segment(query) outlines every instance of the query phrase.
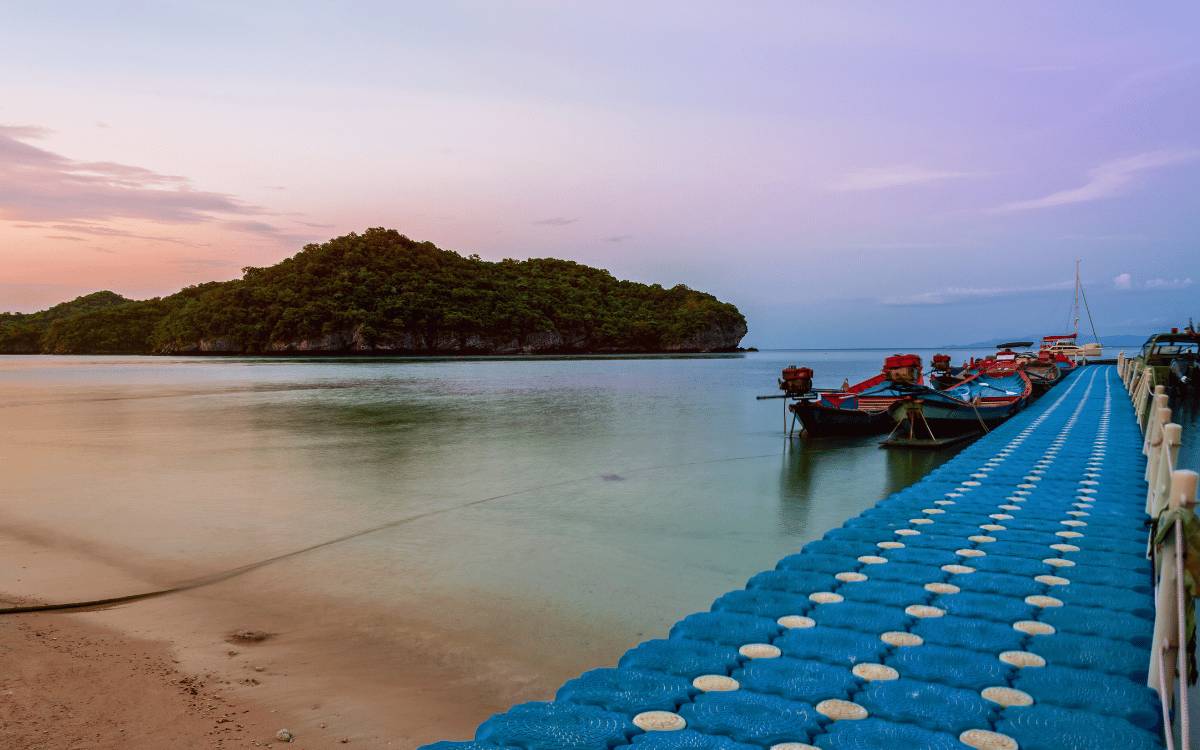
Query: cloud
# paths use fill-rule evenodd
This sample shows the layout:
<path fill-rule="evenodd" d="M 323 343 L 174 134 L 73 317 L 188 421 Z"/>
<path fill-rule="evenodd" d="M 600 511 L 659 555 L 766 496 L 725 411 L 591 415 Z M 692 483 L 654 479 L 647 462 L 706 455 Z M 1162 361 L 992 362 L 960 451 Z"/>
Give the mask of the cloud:
<path fill-rule="evenodd" d="M 913 295 L 884 298 L 881 303 L 888 306 L 916 306 L 945 305 L 976 300 L 1018 296 L 1071 289 L 1075 286 L 1073 279 L 1048 284 L 1020 287 L 996 287 L 990 288 L 950 287 L 940 290 L 920 293 Z"/>
<path fill-rule="evenodd" d="M 134 234 L 107 226 L 107 221 L 140 220 L 168 224 L 224 224 L 230 228 L 269 236 L 281 241 L 291 241 L 297 238 L 284 230 L 254 218 L 265 214 L 266 210 L 225 193 L 197 190 L 185 176 L 165 174 L 138 166 L 106 161 L 79 161 L 30 144 L 50 131 L 36 126 L 0 125 L 0 220 L 25 223 L 54 223 L 54 228 L 64 232 L 119 237 L 133 237 L 188 244 L 179 238 Z"/>
<path fill-rule="evenodd" d="M 1189 276 L 1184 278 L 1173 278 L 1169 279 L 1161 278 L 1155 278 L 1147 280 L 1144 284 L 1145 288 L 1150 289 L 1162 290 L 1181 289 L 1191 286 L 1194 282 Z"/>
<path fill-rule="evenodd" d="M 532 222 L 535 225 L 559 227 L 569 225 L 577 222 L 578 218 L 552 217 Z"/>
<path fill-rule="evenodd" d="M 79 222 L 75 223 L 58 223 L 50 225 L 50 228 L 58 231 L 91 236 L 147 240 L 189 246 L 193 246 L 197 244 L 178 237 L 162 235 L 155 235 L 141 234 L 114 227 L 91 223 Z M 19 224 L 14 226 L 26 228 L 41 228 L 42 225 L 23 225 Z"/>
<path fill-rule="evenodd" d="M 1106 162 L 1088 171 L 1086 182 L 1081 186 L 1052 193 L 1039 198 L 1008 203 L 992 209 L 992 213 L 1011 213 L 1093 201 L 1111 197 L 1125 192 L 1139 174 L 1192 160 L 1200 156 L 1200 150 L 1189 149 L 1185 150 L 1162 150 L 1147 152 Z"/>
<path fill-rule="evenodd" d="M 938 170 L 909 165 L 865 168 L 855 170 L 843 176 L 830 185 L 830 189 L 837 192 L 866 191 L 927 184 L 946 180 L 971 176 L 971 173 L 955 171 Z"/>
<path fill-rule="evenodd" d="M 614 235 L 602 238 L 604 242 L 613 243 L 620 243 L 632 239 L 633 236 L 628 234 L 621 234 L 619 235 Z"/>
<path fill-rule="evenodd" d="M 0 137 L 6 137 L 19 140 L 34 140 L 45 137 L 53 132 L 49 129 L 41 126 L 25 125 L 0 125 Z"/>
<path fill-rule="evenodd" d="M 256 220 L 233 220 L 222 222 L 222 226 L 238 231 L 256 234 L 274 235 L 280 233 L 281 229 L 267 222 Z"/>
<path fill-rule="evenodd" d="M 1128 272 L 1119 274 L 1113 278 L 1113 287 L 1120 290 L 1129 290 L 1132 286 L 1132 275 Z"/>
<path fill-rule="evenodd" d="M 45 237 L 49 239 L 71 241 L 76 242 L 80 242 L 85 241 L 84 238 L 74 236 L 66 235 L 46 235 Z"/>

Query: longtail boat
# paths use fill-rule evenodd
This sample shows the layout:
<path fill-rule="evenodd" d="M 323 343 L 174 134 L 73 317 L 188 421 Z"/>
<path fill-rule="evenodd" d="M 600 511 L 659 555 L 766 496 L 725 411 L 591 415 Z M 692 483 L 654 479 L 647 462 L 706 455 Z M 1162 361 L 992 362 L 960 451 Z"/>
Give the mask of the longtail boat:
<path fill-rule="evenodd" d="M 1024 362 L 1023 368 L 1033 387 L 1033 393 L 1035 397 L 1044 393 L 1060 381 L 1064 375 L 1064 370 L 1059 367 L 1049 353 L 1040 351 L 1034 356 L 1027 358 L 1023 358 Z"/>
<path fill-rule="evenodd" d="M 921 358 L 915 354 L 897 355 L 886 357 L 880 373 L 859 383 L 836 390 L 811 390 L 812 369 L 794 367 L 785 369 L 779 385 L 782 391 L 796 400 L 787 407 L 802 424 L 805 434 L 816 437 L 838 435 L 866 435 L 887 433 L 894 425 L 888 410 L 898 401 L 906 398 L 911 387 L 924 387 Z"/>
<path fill-rule="evenodd" d="M 1031 382 L 1033 399 L 1039 396 L 1048 390 L 1062 378 L 1063 370 L 1056 365 L 1055 358 L 1045 351 L 1034 352 L 1028 349 L 1033 346 L 1033 342 L 1020 341 L 999 344 L 994 358 L 989 358 L 982 369 L 995 373 L 1008 368 L 1014 363 L 1022 370 Z"/>
<path fill-rule="evenodd" d="M 985 432 L 1020 411 L 1032 396 L 1032 385 L 1020 363 L 1014 360 L 986 360 L 979 370 L 969 375 L 956 385 L 941 390 L 924 386 L 909 387 L 907 396 L 893 404 L 889 412 L 898 430 L 907 423 L 911 437 L 934 440 L 978 432 Z"/>
<path fill-rule="evenodd" d="M 970 373 L 974 366 L 973 360 L 958 367 L 953 366 L 950 355 L 938 353 L 934 355 L 931 360 L 930 382 L 938 388 L 950 387 L 958 383 Z"/>

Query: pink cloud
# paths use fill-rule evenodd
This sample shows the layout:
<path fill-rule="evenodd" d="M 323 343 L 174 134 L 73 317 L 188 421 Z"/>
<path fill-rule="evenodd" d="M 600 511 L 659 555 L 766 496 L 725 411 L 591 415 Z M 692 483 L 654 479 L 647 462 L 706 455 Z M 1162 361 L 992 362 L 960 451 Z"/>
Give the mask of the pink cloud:
<path fill-rule="evenodd" d="M 136 235 L 96 223 L 117 220 L 145 220 L 158 223 L 179 224 L 221 223 L 229 228 L 290 241 L 298 239 L 277 226 L 252 218 L 269 213 L 264 209 L 243 201 L 230 194 L 195 189 L 185 176 L 164 174 L 138 166 L 108 161 L 78 161 L 29 143 L 50 133 L 47 129 L 34 126 L 0 125 L 0 219 L 24 223 L 13 226 L 30 227 L 30 222 L 57 223 L 55 229 L 83 234 L 122 236 L 182 243 L 178 238 Z"/>

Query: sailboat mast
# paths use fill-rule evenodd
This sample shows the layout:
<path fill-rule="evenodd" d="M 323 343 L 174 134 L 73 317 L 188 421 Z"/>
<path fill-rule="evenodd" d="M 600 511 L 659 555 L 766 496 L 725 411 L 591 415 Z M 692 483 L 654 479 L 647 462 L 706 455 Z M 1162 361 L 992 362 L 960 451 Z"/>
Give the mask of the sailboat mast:
<path fill-rule="evenodd" d="M 1079 311 L 1080 281 L 1080 259 L 1076 259 L 1075 264 L 1075 277 L 1074 294 L 1073 317 L 1073 333 L 1078 337 L 1078 332 L 1080 316 Z"/>

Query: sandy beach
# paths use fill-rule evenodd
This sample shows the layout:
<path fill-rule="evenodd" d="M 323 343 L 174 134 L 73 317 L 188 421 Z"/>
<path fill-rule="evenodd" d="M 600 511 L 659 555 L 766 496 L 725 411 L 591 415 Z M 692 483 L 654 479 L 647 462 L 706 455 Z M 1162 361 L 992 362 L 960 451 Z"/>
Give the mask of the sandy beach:
<path fill-rule="evenodd" d="M 275 733 L 285 728 L 295 736 L 289 747 L 314 749 L 352 746 L 411 748 L 442 737 L 469 738 L 478 722 L 513 702 L 546 696 L 568 671 L 551 663 L 531 664 L 486 643 L 471 645 L 455 637 L 453 626 L 381 617 L 373 626 L 348 626 L 338 611 L 348 603 L 298 599 L 294 594 L 267 590 L 264 580 L 247 577 L 192 591 L 99 610 L 6 615 L 0 621 L 0 656 L 6 665 L 0 684 L 0 747 L 45 750 L 96 748 L 230 748 L 282 746 Z M 54 602 L 91 591 L 129 591 L 132 586 L 161 584 L 130 572 L 145 565 L 131 563 L 125 571 L 95 556 L 7 535 L 0 536 L 0 558 L 5 568 L 20 571 L 0 597 L 8 605 L 47 601 L 32 593 L 41 586 L 59 590 Z M 262 640 L 238 638 L 240 630 L 266 635 Z"/>
<path fill-rule="evenodd" d="M 169 644 L 126 636 L 120 632 L 81 620 L 79 615 L 34 614 L 9 617 L 0 627 L 0 655 L 6 666 L 0 681 L 0 746 L 33 750 L 50 750 L 60 748 L 147 748 L 169 746 L 183 748 L 232 748 L 262 746 L 272 742 L 278 721 L 272 712 L 244 695 L 235 695 L 229 682 L 211 674 L 193 674 L 181 669 Z"/>

